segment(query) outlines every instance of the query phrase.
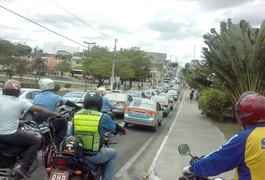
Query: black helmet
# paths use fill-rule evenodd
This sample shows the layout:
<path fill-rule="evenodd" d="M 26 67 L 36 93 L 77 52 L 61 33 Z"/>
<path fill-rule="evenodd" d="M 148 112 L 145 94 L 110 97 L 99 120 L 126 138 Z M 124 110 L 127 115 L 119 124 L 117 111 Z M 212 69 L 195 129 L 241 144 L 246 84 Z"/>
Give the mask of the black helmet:
<path fill-rule="evenodd" d="M 95 108 L 99 111 L 101 111 L 102 103 L 102 98 L 100 94 L 96 92 L 90 92 L 88 93 L 87 93 L 84 99 L 84 108 L 87 109 L 95 109 Z"/>
<path fill-rule="evenodd" d="M 75 154 L 77 156 L 82 156 L 83 147 L 83 143 L 81 139 L 77 137 L 71 135 L 69 136 L 63 141 L 62 146 L 62 152 L 71 153 Z"/>

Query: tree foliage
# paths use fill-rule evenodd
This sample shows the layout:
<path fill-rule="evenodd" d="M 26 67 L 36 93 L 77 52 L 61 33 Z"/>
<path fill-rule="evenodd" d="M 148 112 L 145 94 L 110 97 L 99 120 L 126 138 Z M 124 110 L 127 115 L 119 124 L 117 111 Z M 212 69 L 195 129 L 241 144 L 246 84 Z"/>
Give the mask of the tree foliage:
<path fill-rule="evenodd" d="M 60 62 L 60 63 L 56 65 L 55 69 L 57 70 L 55 71 L 59 71 L 62 73 L 60 75 L 62 79 L 62 76 L 64 72 L 68 72 L 72 70 L 70 69 L 72 69 L 70 64 L 66 62 L 62 61 L 64 62 Z"/>
<path fill-rule="evenodd" d="M 265 21 L 263 21 L 259 29 L 251 27 L 249 23 L 244 20 L 242 20 L 237 24 L 232 23 L 231 19 L 228 19 L 227 22 L 220 22 L 220 32 L 218 33 L 214 28 L 208 33 L 203 36 L 206 47 L 202 49 L 203 57 L 206 62 L 197 66 L 196 70 L 198 74 L 205 79 L 211 81 L 213 86 L 220 89 L 228 95 L 232 104 L 235 104 L 240 94 L 246 91 L 255 91 L 264 94 L 265 86 L 264 81 L 265 77 Z"/>

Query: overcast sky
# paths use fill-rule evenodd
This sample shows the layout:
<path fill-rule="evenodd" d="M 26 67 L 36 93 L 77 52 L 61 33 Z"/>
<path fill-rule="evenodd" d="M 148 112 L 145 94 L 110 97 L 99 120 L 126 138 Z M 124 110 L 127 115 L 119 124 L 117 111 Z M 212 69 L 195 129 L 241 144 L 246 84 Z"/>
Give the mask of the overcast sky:
<path fill-rule="evenodd" d="M 220 22 L 231 18 L 233 23 L 237 23 L 243 18 L 253 26 L 258 27 L 265 18 L 265 0 L 0 0 L 0 33 L 0 38 L 9 40 L 13 42 L 23 42 L 32 47 L 38 46 L 42 49 L 43 43 L 62 41 L 65 45 L 69 45 L 75 47 L 79 46 L 81 51 L 86 45 L 83 41 L 92 42 L 96 42 L 97 45 L 113 50 L 115 37 L 118 41 L 116 49 L 125 48 L 137 47 L 145 51 L 166 53 L 168 59 L 175 60 L 182 65 L 194 58 L 201 59 L 201 47 L 205 46 L 203 42 L 202 36 L 214 27 L 218 30 Z M 51 30 L 68 38 L 67 39 L 55 34 L 4 9 L 2 7 L 6 8 L 35 22 Z"/>

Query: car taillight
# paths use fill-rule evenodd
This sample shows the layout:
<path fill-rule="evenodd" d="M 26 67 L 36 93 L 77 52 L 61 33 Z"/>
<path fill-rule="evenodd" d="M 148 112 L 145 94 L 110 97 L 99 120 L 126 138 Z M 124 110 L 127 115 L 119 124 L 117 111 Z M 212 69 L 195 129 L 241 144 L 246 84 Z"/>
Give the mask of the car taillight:
<path fill-rule="evenodd" d="M 128 108 L 126 108 L 125 111 L 125 113 L 132 113 L 132 109 Z"/>
<path fill-rule="evenodd" d="M 115 104 L 125 104 L 125 102 L 124 101 L 120 101 Z"/>
<path fill-rule="evenodd" d="M 148 112 L 148 115 L 152 117 L 155 117 L 156 116 L 155 112 Z"/>

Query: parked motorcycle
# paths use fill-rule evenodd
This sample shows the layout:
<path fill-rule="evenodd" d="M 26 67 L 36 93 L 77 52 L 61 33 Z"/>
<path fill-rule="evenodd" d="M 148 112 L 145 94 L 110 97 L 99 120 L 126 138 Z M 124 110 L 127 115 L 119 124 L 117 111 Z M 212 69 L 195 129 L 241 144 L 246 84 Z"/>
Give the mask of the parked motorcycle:
<path fill-rule="evenodd" d="M 187 155 L 191 156 L 190 165 L 196 161 L 203 157 L 204 156 L 199 157 L 191 155 L 189 146 L 186 144 L 182 144 L 178 146 L 178 150 L 181 155 Z M 209 178 L 205 177 L 200 177 L 196 176 L 193 174 L 189 175 L 184 175 L 180 177 L 179 176 L 179 180 L 209 180 Z M 224 180 L 224 179 L 220 177 L 217 177 L 213 179 L 211 180 Z"/>
<path fill-rule="evenodd" d="M 11 179 L 13 180 L 22 179 L 21 175 L 19 175 L 16 171 L 16 169 L 20 167 L 24 153 L 26 149 L 25 147 L 17 146 L 15 146 L 0 142 L 0 179 Z M 30 131 L 37 136 L 41 137 L 41 135 L 36 128 L 26 128 L 28 127 L 24 124 L 23 125 L 22 123 L 20 128 L 24 129 L 26 131 Z M 38 167 L 38 162 L 36 158 L 33 163 L 32 167 L 29 172 L 29 174 L 32 174 Z"/>

